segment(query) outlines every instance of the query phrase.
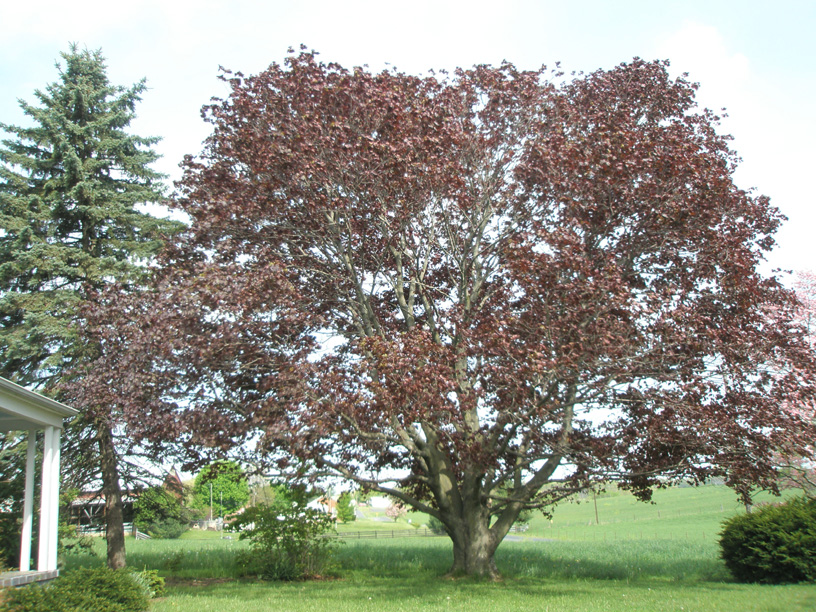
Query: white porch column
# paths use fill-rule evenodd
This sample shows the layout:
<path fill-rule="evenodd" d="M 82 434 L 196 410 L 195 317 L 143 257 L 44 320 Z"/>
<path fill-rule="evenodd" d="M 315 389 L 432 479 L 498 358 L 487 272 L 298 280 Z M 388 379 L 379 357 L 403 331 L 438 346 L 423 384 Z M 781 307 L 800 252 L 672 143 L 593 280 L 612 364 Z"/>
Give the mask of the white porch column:
<path fill-rule="evenodd" d="M 31 543 L 33 519 L 33 500 L 35 473 L 36 441 L 36 430 L 29 430 L 27 438 L 27 447 L 25 477 L 23 517 L 20 552 L 20 571 L 30 571 Z"/>
<path fill-rule="evenodd" d="M 61 428 L 54 428 L 52 435 L 52 441 L 53 447 L 51 471 L 52 469 L 52 487 L 50 521 L 51 521 L 50 530 L 48 560 L 48 570 L 57 570 L 57 565 L 59 536 L 58 532 L 59 522 L 59 505 L 60 499 L 59 495 L 60 483 L 60 448 Z"/>
<path fill-rule="evenodd" d="M 52 426 L 46 426 L 44 432 L 42 481 L 41 488 L 41 499 L 38 560 L 38 571 L 46 571 L 56 569 L 57 559 L 58 532 L 59 476 L 59 448 L 60 430 Z"/>

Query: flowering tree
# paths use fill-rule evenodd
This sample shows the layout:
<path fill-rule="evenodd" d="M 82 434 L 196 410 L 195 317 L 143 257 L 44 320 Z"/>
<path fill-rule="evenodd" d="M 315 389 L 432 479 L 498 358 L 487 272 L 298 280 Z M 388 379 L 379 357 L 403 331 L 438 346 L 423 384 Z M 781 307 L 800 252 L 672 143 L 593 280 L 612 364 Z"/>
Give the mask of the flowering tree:
<path fill-rule="evenodd" d="M 698 482 L 718 474 L 746 497 L 753 486 L 775 487 L 774 454 L 782 445 L 805 452 L 813 426 L 782 407 L 785 397 L 813 398 L 813 360 L 795 319 L 795 299 L 773 278 L 762 278 L 756 270 L 782 218 L 767 200 L 736 188 L 731 179 L 737 161 L 710 112 L 695 109 L 693 84 L 668 77 L 665 63 L 636 61 L 562 82 L 562 74 L 482 66 L 441 77 L 345 69 L 302 52 L 254 77 L 226 74 L 233 93 L 204 111 L 214 129 L 200 158 L 187 158 L 177 205 L 192 218 L 192 226 L 163 257 L 164 270 L 150 293 L 135 301 L 111 294 L 88 330 L 111 348 L 87 376 L 141 428 L 141 440 L 226 451 L 247 440 L 283 471 L 341 476 L 439 519 L 453 542 L 453 572 L 496 576 L 493 554 L 519 514 L 613 478 L 645 499 L 653 486 L 683 478 Z"/>
<path fill-rule="evenodd" d="M 813 271 L 805 270 L 797 273 L 793 286 L 799 305 L 795 313 L 796 319 L 804 330 L 806 340 L 811 348 L 812 352 L 816 353 L 816 275 Z M 816 466 L 812 460 L 813 448 L 812 442 L 809 451 L 804 457 L 796 452 L 783 452 L 780 456 L 779 461 L 784 477 L 782 482 L 802 489 L 811 495 L 816 489 Z M 786 402 L 786 407 L 803 419 L 812 423 L 816 422 L 816 401 L 804 399 L 799 401 L 794 397 Z"/>
<path fill-rule="evenodd" d="M 810 270 L 805 270 L 798 273 L 794 285 L 794 289 L 801 305 L 797 311 L 797 316 L 804 328 L 811 346 L 816 350 L 816 273 Z"/>
<path fill-rule="evenodd" d="M 396 522 L 400 517 L 404 516 L 408 512 L 404 505 L 398 502 L 395 502 L 388 506 L 386 510 L 386 515 L 392 519 Z"/>

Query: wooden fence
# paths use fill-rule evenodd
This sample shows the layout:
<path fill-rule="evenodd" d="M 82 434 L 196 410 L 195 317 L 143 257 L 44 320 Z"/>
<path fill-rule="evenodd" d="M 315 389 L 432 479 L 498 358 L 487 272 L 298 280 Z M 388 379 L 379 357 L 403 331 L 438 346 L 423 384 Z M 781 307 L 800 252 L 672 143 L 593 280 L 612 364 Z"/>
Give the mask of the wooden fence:
<path fill-rule="evenodd" d="M 354 532 L 338 532 L 326 537 L 336 537 L 344 539 L 367 539 L 421 537 L 434 537 L 443 536 L 447 537 L 446 533 L 436 533 L 427 528 L 417 528 L 419 529 L 358 531 Z M 515 526 L 511 528 L 510 533 L 521 533 L 527 530 L 527 525 L 522 526 Z"/>
<path fill-rule="evenodd" d="M 344 539 L 370 539 L 393 538 L 420 537 L 434 537 L 445 534 L 437 534 L 427 528 L 419 528 L 421 529 L 399 530 L 378 530 L 349 532 L 345 531 L 332 534 L 328 537 L 336 537 Z"/>

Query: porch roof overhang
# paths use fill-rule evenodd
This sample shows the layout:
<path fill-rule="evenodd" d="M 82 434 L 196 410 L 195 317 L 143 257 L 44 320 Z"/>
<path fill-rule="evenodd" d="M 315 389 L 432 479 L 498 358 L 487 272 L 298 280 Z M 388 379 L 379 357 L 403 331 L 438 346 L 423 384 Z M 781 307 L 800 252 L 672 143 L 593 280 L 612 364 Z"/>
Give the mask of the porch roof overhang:
<path fill-rule="evenodd" d="M 63 428 L 63 419 L 76 415 L 78 411 L 61 403 L 29 390 L 0 376 L 0 431 L 10 431 L 40 429 L 46 426 Z"/>

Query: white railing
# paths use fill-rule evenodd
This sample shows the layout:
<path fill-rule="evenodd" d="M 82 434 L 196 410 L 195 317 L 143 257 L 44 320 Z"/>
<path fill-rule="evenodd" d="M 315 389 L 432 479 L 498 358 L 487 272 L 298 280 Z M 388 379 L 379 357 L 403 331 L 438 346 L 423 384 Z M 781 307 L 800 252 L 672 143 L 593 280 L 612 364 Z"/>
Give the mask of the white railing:
<path fill-rule="evenodd" d="M 103 524 L 102 526 L 77 526 L 77 533 L 83 535 L 96 535 L 101 536 L 106 534 L 106 528 Z M 151 539 L 151 536 L 134 528 L 133 523 L 123 523 L 124 533 L 134 535 L 136 539 Z"/>

